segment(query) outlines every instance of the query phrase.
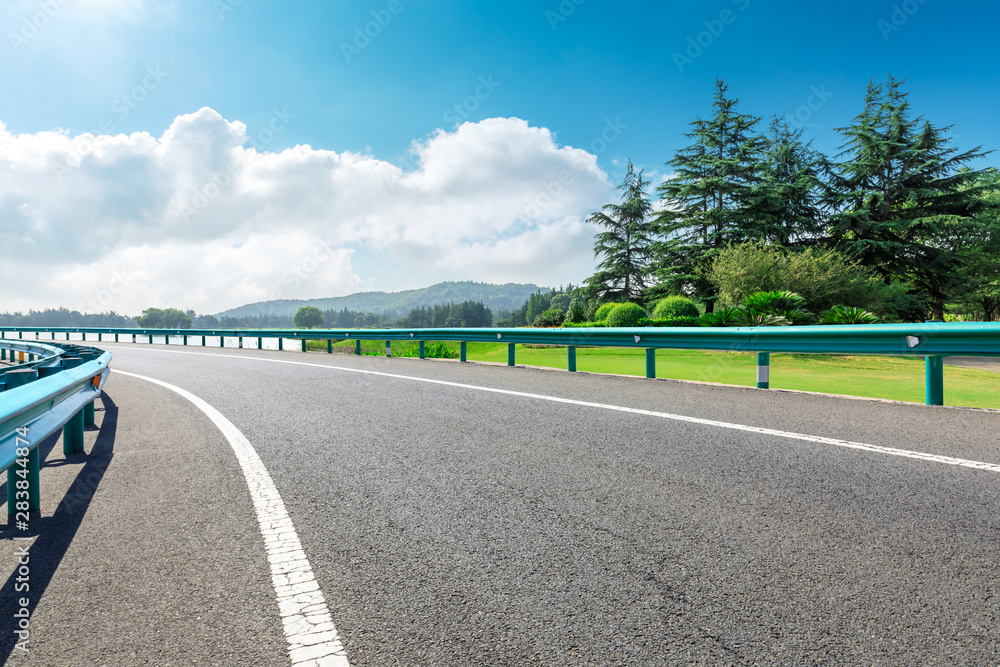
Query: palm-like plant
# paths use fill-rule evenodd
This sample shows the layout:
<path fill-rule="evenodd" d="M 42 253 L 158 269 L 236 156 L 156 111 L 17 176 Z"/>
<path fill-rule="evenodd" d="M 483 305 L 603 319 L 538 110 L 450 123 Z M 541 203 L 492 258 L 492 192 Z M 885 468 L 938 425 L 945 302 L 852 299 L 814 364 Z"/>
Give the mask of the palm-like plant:
<path fill-rule="evenodd" d="M 744 312 L 742 308 L 736 307 L 723 307 L 717 309 L 713 312 L 702 315 L 699 320 L 701 326 L 720 327 L 738 326 L 742 319 Z"/>
<path fill-rule="evenodd" d="M 769 326 L 786 326 L 791 323 L 784 317 L 768 312 L 761 311 L 750 308 L 741 309 L 742 315 L 739 321 L 739 325 L 748 327 Z"/>
<path fill-rule="evenodd" d="M 874 314 L 861 308 L 845 306 L 835 306 L 824 313 L 821 319 L 822 324 L 836 325 L 849 324 L 875 324 L 880 321 Z"/>
<path fill-rule="evenodd" d="M 815 316 L 805 308 L 806 300 L 795 292 L 781 290 L 760 292 L 749 295 L 743 302 L 743 308 L 748 311 L 753 311 L 763 314 L 769 314 L 785 320 L 784 324 L 803 325 L 810 324 L 815 321 Z"/>

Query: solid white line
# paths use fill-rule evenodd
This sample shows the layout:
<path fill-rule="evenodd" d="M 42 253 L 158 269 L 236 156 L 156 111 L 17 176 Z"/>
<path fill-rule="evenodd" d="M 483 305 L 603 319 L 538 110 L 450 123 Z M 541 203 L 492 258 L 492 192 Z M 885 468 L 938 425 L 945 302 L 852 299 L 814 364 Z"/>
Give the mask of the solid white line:
<path fill-rule="evenodd" d="M 287 642 L 289 656 L 294 667 L 349 667 L 348 660 L 325 600 L 282 500 L 269 474 L 251 443 L 233 423 L 204 400 L 181 388 L 156 379 L 115 369 L 115 373 L 140 379 L 156 384 L 175 392 L 191 402 L 210 418 L 228 440 L 240 464 L 252 498 L 270 565 L 272 580 Z"/>
<path fill-rule="evenodd" d="M 686 416 L 674 414 L 530 393 L 396 374 L 313 363 L 255 357 L 256 356 L 136 348 L 144 351 L 246 359 L 255 361 L 298 365 L 394 378 L 493 393 L 529 398 L 546 401 L 635 414 L 778 437 L 921 460 L 1000 473 L 1000 465 L 977 461 L 824 437 Z"/>

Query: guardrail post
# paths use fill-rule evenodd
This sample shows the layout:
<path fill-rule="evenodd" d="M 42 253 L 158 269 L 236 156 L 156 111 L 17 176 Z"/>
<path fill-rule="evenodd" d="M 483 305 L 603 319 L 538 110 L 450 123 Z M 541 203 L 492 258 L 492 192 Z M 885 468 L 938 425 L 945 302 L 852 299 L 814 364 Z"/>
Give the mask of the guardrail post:
<path fill-rule="evenodd" d="M 646 378 L 652 379 L 656 377 L 655 362 L 655 348 L 646 348 Z"/>
<path fill-rule="evenodd" d="M 943 392 L 943 356 L 927 356 L 925 360 L 926 394 L 926 405 L 944 405 Z"/>
<path fill-rule="evenodd" d="M 460 344 L 460 362 L 464 363 L 467 362 L 467 342 L 463 341 Z"/>
<path fill-rule="evenodd" d="M 355 342 L 355 355 L 360 355 L 362 354 L 361 345 L 361 341 L 362 340 L 358 339 Z"/>
<path fill-rule="evenodd" d="M 84 429 L 86 421 L 86 410 L 83 408 L 73 415 L 66 423 L 63 427 L 63 451 L 64 455 L 82 452 L 84 451 Z M 80 357 L 63 357 L 63 364 L 64 368 L 73 368 L 86 362 L 85 358 Z M 91 415 L 94 406 L 91 402 Z"/>
<path fill-rule="evenodd" d="M 224 348 L 225 346 L 225 341 L 224 343 L 225 336 L 220 334 L 220 348 Z"/>
<path fill-rule="evenodd" d="M 27 512 L 40 512 L 40 495 L 39 482 L 40 456 L 38 446 L 30 450 L 27 457 L 18 457 L 18 463 L 8 468 L 7 486 L 8 492 L 8 513 L 9 519 L 17 513 L 18 509 L 17 491 L 28 491 Z M 33 369 L 9 371 L 5 376 L 7 390 L 29 383 L 37 378 L 37 371 Z M 27 481 L 27 489 L 18 489 L 18 481 Z"/>
<path fill-rule="evenodd" d="M 576 363 L 576 346 L 567 346 L 567 354 L 568 372 L 576 372 L 577 368 Z"/>
<path fill-rule="evenodd" d="M 306 339 L 302 339 L 301 344 L 301 349 L 302 353 L 307 351 Z"/>
<path fill-rule="evenodd" d="M 507 365 L 512 368 L 515 364 L 515 343 L 508 343 L 508 352 Z"/>
<path fill-rule="evenodd" d="M 283 338 L 279 337 L 278 340 L 278 349 L 279 351 L 283 351 Z"/>
<path fill-rule="evenodd" d="M 757 378 L 756 387 L 759 389 L 769 389 L 769 379 L 770 353 L 757 353 Z"/>
<path fill-rule="evenodd" d="M 183 336 L 183 340 L 182 342 L 183 346 L 187 346 L 188 344 L 188 335 L 186 334 L 184 335 Z"/>
<path fill-rule="evenodd" d="M 386 339 L 385 343 L 386 355 L 387 358 L 391 358 L 392 354 L 391 353 L 391 341 Z"/>
<path fill-rule="evenodd" d="M 239 349 L 243 349 L 243 338 L 244 337 L 240 336 L 238 338 L 238 347 Z"/>
<path fill-rule="evenodd" d="M 327 339 L 327 353 L 332 355 L 333 351 L 333 340 L 331 339 Z"/>
<path fill-rule="evenodd" d="M 257 338 L 257 349 L 263 349 L 262 344 L 262 338 L 263 337 L 259 336 Z"/>
<path fill-rule="evenodd" d="M 117 344 L 119 341 L 119 335 L 120 334 L 116 333 L 113 335 L 115 336 L 114 340 Z"/>

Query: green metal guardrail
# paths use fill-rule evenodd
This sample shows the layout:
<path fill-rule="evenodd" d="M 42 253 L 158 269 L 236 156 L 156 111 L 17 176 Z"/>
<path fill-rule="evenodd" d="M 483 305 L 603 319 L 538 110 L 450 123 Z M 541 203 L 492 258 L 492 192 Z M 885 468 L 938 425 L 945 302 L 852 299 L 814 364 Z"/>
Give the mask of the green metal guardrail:
<path fill-rule="evenodd" d="M 585 346 L 600 347 L 644 348 L 646 352 L 646 377 L 655 378 L 655 349 L 711 350 L 756 352 L 758 363 L 757 387 L 769 388 L 770 353 L 790 353 L 909 356 L 926 358 L 926 401 L 928 405 L 943 405 L 943 356 L 1000 356 L 1000 323 L 926 323 L 917 324 L 726 328 L 582 328 L 560 329 L 512 328 L 342 329 L 188 330 L 107 328 L 32 328 L 0 327 L 0 336 L 16 333 L 22 337 L 26 331 L 47 333 L 53 338 L 75 334 L 114 337 L 115 342 L 144 340 L 152 344 L 154 337 L 182 337 L 182 343 L 187 346 L 191 338 L 200 339 L 200 345 L 205 346 L 209 338 L 218 338 L 220 348 L 229 337 L 242 349 L 244 339 L 255 338 L 260 349 L 263 339 L 277 339 L 281 350 L 285 339 L 299 340 L 304 352 L 307 340 L 327 340 L 327 352 L 332 352 L 332 341 L 357 340 L 355 353 L 360 354 L 360 342 L 364 340 L 385 340 L 387 356 L 391 356 L 391 340 L 410 340 L 419 342 L 420 358 L 425 357 L 425 343 L 429 341 L 460 342 L 460 361 L 466 361 L 466 343 L 471 342 L 507 343 L 509 366 L 515 365 L 515 345 L 520 344 L 547 344 L 567 347 L 567 370 L 576 371 L 576 348 Z"/>
<path fill-rule="evenodd" d="M 17 515 L 19 525 L 27 525 L 29 514 L 40 509 L 39 471 L 40 467 L 39 444 L 59 429 L 63 428 L 63 451 L 67 454 L 83 451 L 85 425 L 94 424 L 94 400 L 100 393 L 108 374 L 112 354 L 98 349 L 72 344 L 56 346 L 36 342 L 0 340 L 0 350 L 4 360 L 11 360 L 15 355 L 24 362 L 0 368 L 0 472 L 7 470 L 7 502 L 10 524 Z"/>

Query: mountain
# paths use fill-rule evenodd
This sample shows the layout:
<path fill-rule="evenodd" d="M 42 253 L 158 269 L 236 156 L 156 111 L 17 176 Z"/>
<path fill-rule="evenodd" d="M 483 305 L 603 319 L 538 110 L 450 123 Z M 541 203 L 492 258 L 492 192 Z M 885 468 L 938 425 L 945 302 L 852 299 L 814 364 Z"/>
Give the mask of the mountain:
<path fill-rule="evenodd" d="M 249 304 L 218 313 L 216 317 L 293 316 L 300 306 L 315 306 L 323 310 L 331 309 L 378 313 L 396 313 L 400 316 L 407 314 L 414 308 L 461 302 L 469 300 L 483 302 L 495 313 L 500 310 L 516 310 L 536 291 L 548 292 L 551 288 L 543 288 L 533 284 L 523 284 L 509 283 L 501 285 L 466 281 L 462 282 L 443 282 L 425 288 L 395 292 L 361 292 L 345 296 L 304 300 L 274 300 Z"/>

